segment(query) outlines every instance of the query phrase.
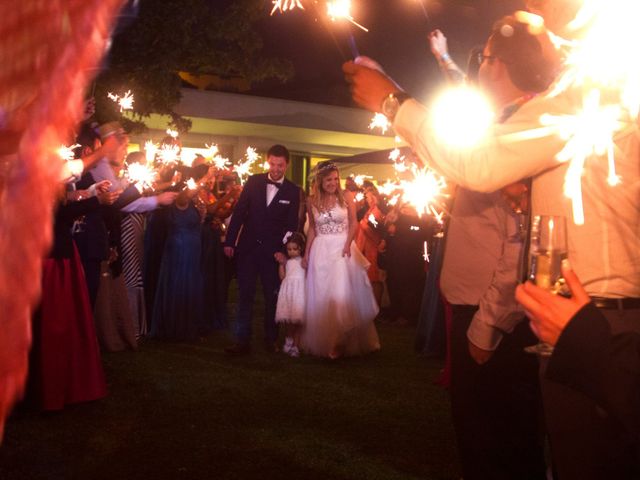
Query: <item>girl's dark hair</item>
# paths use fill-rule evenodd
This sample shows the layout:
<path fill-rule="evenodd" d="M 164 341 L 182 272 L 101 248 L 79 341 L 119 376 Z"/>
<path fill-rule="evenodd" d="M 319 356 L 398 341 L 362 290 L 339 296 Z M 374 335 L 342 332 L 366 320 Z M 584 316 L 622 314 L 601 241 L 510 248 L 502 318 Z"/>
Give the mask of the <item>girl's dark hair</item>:
<path fill-rule="evenodd" d="M 286 243 L 286 244 L 290 243 L 294 243 L 300 247 L 301 252 L 304 252 L 306 243 L 306 239 L 304 235 L 300 232 L 294 232 L 288 239 Z"/>

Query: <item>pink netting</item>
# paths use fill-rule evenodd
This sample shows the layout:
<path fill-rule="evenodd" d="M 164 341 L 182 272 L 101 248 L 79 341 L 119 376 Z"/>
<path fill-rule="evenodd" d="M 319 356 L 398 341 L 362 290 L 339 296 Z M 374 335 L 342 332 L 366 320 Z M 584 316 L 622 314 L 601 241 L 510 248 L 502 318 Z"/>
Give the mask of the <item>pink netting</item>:
<path fill-rule="evenodd" d="M 21 0 L 21 2 L 0 2 L 0 135 L 0 439 L 5 419 L 14 403 L 22 393 L 26 376 L 28 353 L 31 339 L 30 318 L 40 293 L 42 259 L 50 245 L 52 213 L 61 167 L 55 151 L 61 144 L 68 143 L 70 134 L 81 115 L 83 97 L 87 84 L 95 74 L 116 14 L 124 0 Z"/>

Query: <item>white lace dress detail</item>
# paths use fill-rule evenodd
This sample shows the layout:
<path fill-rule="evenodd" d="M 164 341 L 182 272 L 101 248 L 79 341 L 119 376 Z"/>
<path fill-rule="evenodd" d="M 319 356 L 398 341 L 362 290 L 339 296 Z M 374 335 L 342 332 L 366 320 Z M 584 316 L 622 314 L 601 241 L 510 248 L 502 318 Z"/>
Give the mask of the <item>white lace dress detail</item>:
<path fill-rule="evenodd" d="M 317 356 L 358 355 L 377 350 L 381 347 L 373 321 L 379 310 L 366 273 L 369 263 L 351 242 L 351 257 L 343 256 L 343 250 L 348 236 L 349 224 L 347 208 L 337 205 L 329 210 L 320 212 L 313 208 L 316 235 L 310 251 L 306 282 L 307 301 L 304 330 L 302 336 L 302 345 L 306 352 Z"/>

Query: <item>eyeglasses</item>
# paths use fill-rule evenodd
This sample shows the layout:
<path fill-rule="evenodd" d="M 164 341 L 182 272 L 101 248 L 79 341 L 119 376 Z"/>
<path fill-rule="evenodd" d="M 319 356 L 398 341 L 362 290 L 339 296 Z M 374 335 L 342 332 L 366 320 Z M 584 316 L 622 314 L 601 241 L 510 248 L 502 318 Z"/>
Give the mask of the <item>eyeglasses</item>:
<path fill-rule="evenodd" d="M 475 60 L 476 58 L 477 65 L 481 65 L 485 60 L 492 61 L 498 58 L 497 56 L 493 55 L 486 55 L 485 56 L 483 52 L 477 52 Z"/>

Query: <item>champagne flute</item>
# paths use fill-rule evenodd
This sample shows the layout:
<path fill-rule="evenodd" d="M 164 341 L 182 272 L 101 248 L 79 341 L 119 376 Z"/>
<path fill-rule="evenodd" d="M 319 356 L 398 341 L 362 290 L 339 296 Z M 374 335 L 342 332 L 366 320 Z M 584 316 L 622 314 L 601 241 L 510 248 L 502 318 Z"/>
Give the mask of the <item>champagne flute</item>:
<path fill-rule="evenodd" d="M 569 292 L 561 270 L 562 261 L 568 257 L 566 230 L 566 221 L 564 216 L 552 215 L 541 215 L 533 217 L 531 228 L 529 251 L 529 257 L 528 280 L 536 285 L 549 291 L 554 294 L 566 296 Z M 544 356 L 549 356 L 553 351 L 553 347 L 546 343 L 542 342 L 524 349 L 529 353 L 534 353 Z"/>

